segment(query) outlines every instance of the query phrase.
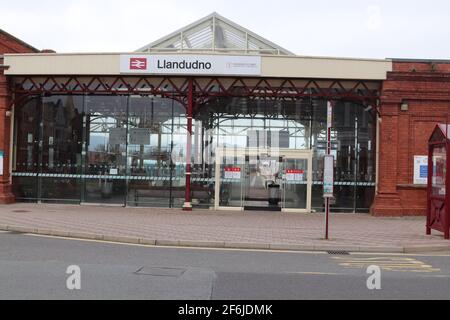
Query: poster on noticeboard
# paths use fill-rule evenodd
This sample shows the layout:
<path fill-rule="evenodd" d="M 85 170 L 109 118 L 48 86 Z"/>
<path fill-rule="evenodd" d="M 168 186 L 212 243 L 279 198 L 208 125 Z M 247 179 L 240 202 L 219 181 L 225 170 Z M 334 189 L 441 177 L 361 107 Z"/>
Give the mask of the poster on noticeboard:
<path fill-rule="evenodd" d="M 4 174 L 4 172 L 2 171 L 4 171 L 3 167 L 4 169 L 4 151 L 0 151 L 0 176 Z"/>

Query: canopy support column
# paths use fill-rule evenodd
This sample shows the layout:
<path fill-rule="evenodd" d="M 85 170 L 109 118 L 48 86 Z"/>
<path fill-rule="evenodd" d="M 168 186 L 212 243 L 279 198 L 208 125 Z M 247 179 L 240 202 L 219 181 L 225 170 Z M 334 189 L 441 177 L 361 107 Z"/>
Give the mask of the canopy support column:
<path fill-rule="evenodd" d="M 187 120 L 187 133 L 186 156 L 186 179 L 185 198 L 185 202 L 183 208 L 184 211 L 192 211 L 191 192 L 191 184 L 192 166 L 191 162 L 192 154 L 192 144 L 193 124 L 194 94 L 193 95 L 194 88 L 193 84 L 193 80 L 194 79 L 190 78 L 188 84 L 187 106 L 186 110 Z"/>

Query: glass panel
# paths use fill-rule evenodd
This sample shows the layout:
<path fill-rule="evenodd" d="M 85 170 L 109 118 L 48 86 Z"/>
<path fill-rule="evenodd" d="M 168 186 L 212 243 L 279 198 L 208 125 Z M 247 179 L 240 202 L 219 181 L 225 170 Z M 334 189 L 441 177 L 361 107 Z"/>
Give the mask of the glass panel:
<path fill-rule="evenodd" d="M 323 184 L 314 179 L 314 183 L 315 183 L 312 187 L 312 208 L 313 212 L 325 212 L 324 200 L 323 195 Z"/>
<path fill-rule="evenodd" d="M 242 188 L 244 179 L 244 164 L 245 160 L 243 156 L 236 155 L 235 153 L 227 153 L 229 155 L 223 156 L 222 161 L 220 165 L 220 186 L 219 205 L 222 207 L 231 207 L 242 208 L 243 206 L 242 198 L 243 198 L 242 192 L 243 192 Z"/>
<path fill-rule="evenodd" d="M 173 100 L 151 97 L 130 97 L 129 120 L 128 145 L 128 165 L 131 177 L 129 183 L 127 204 L 135 206 L 166 207 L 171 207 L 171 197 L 180 198 L 184 198 L 184 190 L 172 189 L 175 170 L 172 160 L 172 136 L 174 129 L 174 123 L 173 116 L 175 112 L 175 108 L 180 109 L 180 106 Z"/>
<path fill-rule="evenodd" d="M 313 150 L 313 161 L 312 165 L 313 169 L 313 177 L 312 206 L 313 210 L 320 212 L 324 212 L 323 183 L 323 158 L 326 154 L 327 112 L 327 106 L 326 101 L 316 101 L 314 100 L 309 103 L 310 108 L 311 126 L 311 147 Z M 337 146 L 335 142 L 332 146 L 335 153 Z"/>
<path fill-rule="evenodd" d="M 290 209 L 306 209 L 307 207 L 308 171 L 308 160 L 304 159 L 285 159 L 285 165 L 284 178 L 285 184 L 284 207 Z"/>
<path fill-rule="evenodd" d="M 212 142 L 213 130 L 207 127 L 205 127 L 203 121 L 194 121 L 193 147 L 192 150 L 193 161 L 191 185 L 193 206 L 197 208 L 208 208 L 214 205 L 215 193 L 215 166 Z"/>
<path fill-rule="evenodd" d="M 433 150 L 432 186 L 432 196 L 446 197 L 446 164 L 447 158 L 445 146 L 440 147 L 435 147 Z"/>
<path fill-rule="evenodd" d="M 87 152 L 86 159 L 85 194 L 84 202 L 115 204 L 124 204 L 126 192 L 126 148 L 127 126 L 127 97 L 122 97 L 90 96 L 86 98 L 86 129 L 87 135 L 86 148 Z"/>
<path fill-rule="evenodd" d="M 361 107 L 357 109 L 357 118 L 356 120 L 358 129 L 357 134 L 358 141 L 357 148 L 357 174 L 356 201 L 356 212 L 369 212 L 371 206 L 373 202 L 375 194 L 375 182 L 376 178 L 375 169 L 376 165 L 375 134 L 375 125 L 374 121 L 375 117 Z"/>
<path fill-rule="evenodd" d="M 172 161 L 173 167 L 171 205 L 172 207 L 181 208 L 183 205 L 185 200 L 186 178 L 186 156 L 187 152 L 186 148 L 188 139 L 187 120 L 184 107 L 180 103 L 175 103 L 173 111 L 173 127 L 171 139 L 172 143 Z"/>
<path fill-rule="evenodd" d="M 13 184 L 13 191 L 17 200 L 22 201 L 27 200 L 36 201 L 38 197 L 38 183 L 37 179 L 39 155 L 39 137 L 40 107 L 41 103 L 40 98 L 35 98 L 22 105 L 17 106 L 14 113 L 15 114 L 14 137 L 15 144 L 14 153 Z"/>
<path fill-rule="evenodd" d="M 355 186 L 357 179 L 355 172 L 357 164 L 357 134 L 356 111 L 359 107 L 350 103 L 337 103 L 333 110 L 333 118 L 332 140 L 333 152 L 335 156 L 335 193 L 336 201 L 332 208 L 336 211 L 347 212 L 354 212 L 355 208 Z"/>
<path fill-rule="evenodd" d="M 13 191 L 17 201 L 30 202 L 37 202 L 37 187 L 38 185 L 37 176 L 31 176 L 27 177 L 18 175 L 13 177 L 12 182 L 13 180 Z"/>
<path fill-rule="evenodd" d="M 361 182 L 357 188 L 356 189 L 357 208 L 356 211 L 358 213 L 368 213 L 372 204 L 374 200 L 375 194 L 375 187 L 371 186 L 373 184 L 371 183 L 370 182 L 370 186 L 362 186 L 364 183 Z"/>
<path fill-rule="evenodd" d="M 42 114 L 42 124 L 41 141 L 42 149 L 40 157 L 41 166 L 39 184 L 40 182 L 40 199 L 43 201 L 75 202 L 79 204 L 81 195 L 80 185 L 82 169 L 82 151 L 83 97 L 77 96 L 54 96 L 43 99 Z"/>

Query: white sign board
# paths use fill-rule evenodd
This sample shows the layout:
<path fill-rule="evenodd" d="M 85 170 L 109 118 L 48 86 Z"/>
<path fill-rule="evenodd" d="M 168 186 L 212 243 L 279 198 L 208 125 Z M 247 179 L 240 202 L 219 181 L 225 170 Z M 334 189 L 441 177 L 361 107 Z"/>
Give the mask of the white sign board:
<path fill-rule="evenodd" d="M 304 180 L 304 170 L 293 169 L 290 169 L 286 170 L 286 180 L 289 181 L 303 182 Z"/>
<path fill-rule="evenodd" d="M 334 156 L 330 155 L 328 155 L 324 157 L 324 170 L 323 185 L 324 197 L 327 198 L 333 198 L 334 196 Z"/>
<path fill-rule="evenodd" d="M 4 173 L 4 152 L 2 151 L 0 151 L 0 175 L 3 175 Z"/>
<path fill-rule="evenodd" d="M 163 75 L 170 74 L 179 74 L 184 75 L 188 74 L 195 75 L 242 75 L 261 76 L 261 56 L 236 56 L 214 55 L 151 55 L 139 54 L 137 55 L 121 55 L 120 60 L 120 73 L 125 74 L 159 74 Z"/>
<path fill-rule="evenodd" d="M 415 156 L 414 159 L 414 184 L 417 185 L 426 185 L 428 182 L 428 157 L 426 156 Z"/>
<path fill-rule="evenodd" d="M 329 129 L 333 127 L 333 106 L 331 102 L 328 102 L 327 105 L 327 129 Z"/>
<path fill-rule="evenodd" d="M 240 180 L 241 178 L 241 168 L 237 167 L 229 167 L 224 169 L 224 178 L 227 179 L 235 179 Z"/>

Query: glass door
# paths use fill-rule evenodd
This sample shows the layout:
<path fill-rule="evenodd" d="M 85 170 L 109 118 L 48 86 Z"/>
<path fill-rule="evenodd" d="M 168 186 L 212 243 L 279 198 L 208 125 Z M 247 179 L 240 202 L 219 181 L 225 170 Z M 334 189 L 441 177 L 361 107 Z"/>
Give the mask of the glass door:
<path fill-rule="evenodd" d="M 246 157 L 245 170 L 244 197 L 244 206 L 245 210 L 268 210 L 281 211 L 281 192 L 282 184 L 281 173 L 283 158 L 281 157 L 270 157 L 264 154 L 258 155 L 253 155 L 251 154 Z"/>

